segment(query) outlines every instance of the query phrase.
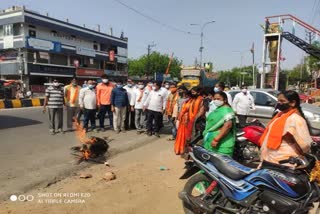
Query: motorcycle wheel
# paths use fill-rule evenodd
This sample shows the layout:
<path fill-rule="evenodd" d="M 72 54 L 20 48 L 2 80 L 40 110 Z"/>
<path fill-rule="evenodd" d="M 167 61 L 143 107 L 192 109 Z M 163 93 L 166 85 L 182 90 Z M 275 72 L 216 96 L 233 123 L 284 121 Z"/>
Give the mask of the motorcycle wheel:
<path fill-rule="evenodd" d="M 208 177 L 201 173 L 198 173 L 190 178 L 187 182 L 184 187 L 184 191 L 190 196 L 197 198 L 199 198 L 204 194 L 206 189 L 208 188 L 212 181 Z M 181 202 L 183 203 L 183 207 L 185 214 L 198 214 L 202 213 L 197 210 L 193 210 L 192 206 L 186 203 L 187 202 Z M 212 193 L 212 198 L 218 194 L 220 192 L 218 187 L 216 187 Z"/>

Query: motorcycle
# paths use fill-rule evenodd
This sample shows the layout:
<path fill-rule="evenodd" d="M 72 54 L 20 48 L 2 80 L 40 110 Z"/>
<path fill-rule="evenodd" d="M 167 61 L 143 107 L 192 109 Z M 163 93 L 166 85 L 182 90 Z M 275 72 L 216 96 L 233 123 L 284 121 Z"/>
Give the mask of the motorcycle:
<path fill-rule="evenodd" d="M 200 134 L 188 145 L 190 160 L 185 162 L 185 166 L 186 170 L 180 179 L 188 179 L 183 190 L 179 193 L 179 197 L 182 201 L 184 210 L 186 214 L 197 213 L 264 213 L 278 214 L 287 213 L 305 214 L 312 209 L 314 202 L 319 202 L 320 196 L 320 191 L 318 185 L 315 181 L 309 182 L 309 175 L 314 166 L 317 159 L 314 155 L 307 154 L 303 157 L 291 157 L 280 162 L 281 164 L 288 163 L 297 165 L 295 169 L 282 165 L 275 164 L 267 162 L 263 162 L 260 169 L 253 169 L 240 164 L 228 156 L 211 152 L 196 144 L 201 138 Z"/>

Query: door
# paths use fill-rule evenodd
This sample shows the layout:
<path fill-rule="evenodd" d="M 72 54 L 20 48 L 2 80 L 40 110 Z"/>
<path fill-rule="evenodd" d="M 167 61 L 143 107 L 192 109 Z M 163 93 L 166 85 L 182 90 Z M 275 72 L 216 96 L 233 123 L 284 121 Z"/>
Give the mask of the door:
<path fill-rule="evenodd" d="M 271 119 L 274 111 L 274 107 L 275 107 L 277 101 L 266 93 L 258 91 L 252 91 L 249 93 L 253 96 L 255 104 L 256 110 L 250 110 L 249 115 L 251 117 L 265 119 Z"/>

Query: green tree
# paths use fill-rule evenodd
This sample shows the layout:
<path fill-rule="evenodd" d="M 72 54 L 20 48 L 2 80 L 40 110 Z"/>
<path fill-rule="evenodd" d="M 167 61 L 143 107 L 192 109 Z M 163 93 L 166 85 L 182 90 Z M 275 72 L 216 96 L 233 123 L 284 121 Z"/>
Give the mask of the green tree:
<path fill-rule="evenodd" d="M 170 58 L 171 57 L 166 54 L 162 54 L 158 52 L 154 52 L 149 55 L 149 66 L 148 65 L 148 56 L 144 55 L 140 57 L 137 59 L 130 59 L 129 62 L 128 67 L 128 71 L 130 76 L 134 76 L 155 75 L 153 74 L 157 72 L 158 73 L 165 73 L 166 70 L 169 62 Z M 181 70 L 180 66 L 182 65 L 182 61 L 180 60 L 176 57 L 175 56 L 172 60 L 171 65 L 169 70 L 169 74 L 173 77 L 180 77 L 180 70 Z M 149 67 L 149 71 L 148 72 L 148 67 Z"/>
<path fill-rule="evenodd" d="M 252 73 L 252 66 L 245 66 L 241 68 L 239 67 L 235 67 L 230 70 L 219 71 L 219 81 L 223 81 L 224 82 L 230 86 L 234 86 L 238 85 L 239 87 L 244 81 L 244 84 L 249 86 L 253 84 Z M 255 79 L 257 76 L 257 70 L 255 67 Z"/>

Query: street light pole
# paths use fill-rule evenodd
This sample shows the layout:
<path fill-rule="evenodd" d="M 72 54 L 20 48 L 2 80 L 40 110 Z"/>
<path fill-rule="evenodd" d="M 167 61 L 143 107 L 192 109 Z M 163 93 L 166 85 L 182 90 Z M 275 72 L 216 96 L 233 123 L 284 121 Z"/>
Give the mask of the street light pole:
<path fill-rule="evenodd" d="M 214 21 L 209 21 L 203 24 L 204 25 L 196 24 L 189 24 L 193 26 L 194 26 L 198 25 L 196 26 L 201 26 L 200 41 L 200 50 L 199 48 L 200 56 L 200 69 L 202 65 L 202 56 L 204 47 L 203 46 L 203 39 L 204 33 L 203 33 L 205 26 L 211 23 L 213 23 L 216 21 L 212 20 Z"/>

